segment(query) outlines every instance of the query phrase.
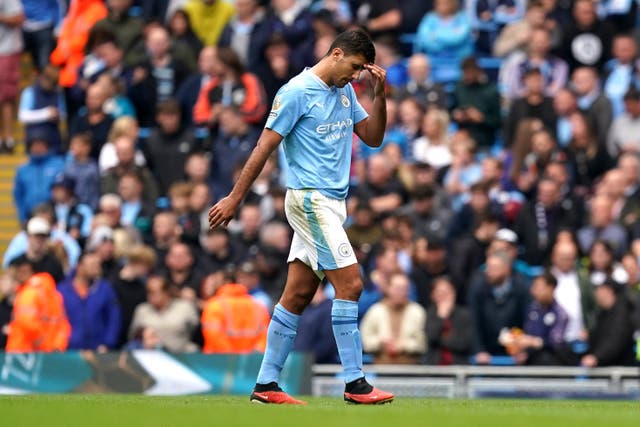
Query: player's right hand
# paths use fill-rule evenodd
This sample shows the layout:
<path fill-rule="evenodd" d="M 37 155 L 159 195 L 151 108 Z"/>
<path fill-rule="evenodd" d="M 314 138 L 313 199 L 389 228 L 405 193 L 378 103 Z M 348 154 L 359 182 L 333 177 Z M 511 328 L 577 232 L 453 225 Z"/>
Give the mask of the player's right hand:
<path fill-rule="evenodd" d="M 239 203 L 234 199 L 229 196 L 222 199 L 211 208 L 209 212 L 209 226 L 211 230 L 221 225 L 227 226 L 230 221 L 234 216 Z"/>

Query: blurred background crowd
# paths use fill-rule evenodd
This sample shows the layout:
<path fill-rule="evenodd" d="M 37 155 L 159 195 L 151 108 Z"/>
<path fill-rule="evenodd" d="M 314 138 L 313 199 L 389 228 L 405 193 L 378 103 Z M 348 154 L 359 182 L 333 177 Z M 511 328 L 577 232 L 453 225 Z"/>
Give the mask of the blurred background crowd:
<path fill-rule="evenodd" d="M 263 350 L 269 315 L 284 286 L 291 233 L 284 212 L 286 162 L 280 151 L 269 160 L 229 228 L 208 230 L 208 207 L 227 193 L 255 144 L 279 86 L 326 54 L 335 36 L 345 28 L 364 27 L 376 42 L 376 62 L 388 71 L 387 128 L 382 148 L 368 148 L 354 134 L 347 231 L 361 264 L 365 287 L 360 303 L 362 341 L 369 360 L 374 363 L 624 365 L 635 363 L 635 343 L 640 326 L 640 74 L 638 58 L 637 3 L 633 0 L 313 0 L 21 0 L 3 0 L 0 4 L 0 150 L 10 154 L 24 141 L 29 161 L 18 169 L 12 193 L 23 230 L 15 236 L 3 257 L 4 274 L 0 279 L 0 346 L 13 334 L 21 334 L 11 350 L 29 351 L 46 328 L 60 332 L 50 348 L 109 350 L 159 347 L 170 351 L 243 352 Z M 330 325 L 332 287 L 321 288 L 301 320 L 296 349 L 314 352 L 318 363 L 338 363 Z M 28 55 L 37 71 L 31 84 L 20 90 L 20 60 Z M 374 96 L 368 78 L 353 83 L 362 106 L 369 110 Z M 44 291 L 58 289 L 65 310 L 51 315 L 55 299 Z M 15 142 L 15 115 L 25 130 L 25 140 Z"/>

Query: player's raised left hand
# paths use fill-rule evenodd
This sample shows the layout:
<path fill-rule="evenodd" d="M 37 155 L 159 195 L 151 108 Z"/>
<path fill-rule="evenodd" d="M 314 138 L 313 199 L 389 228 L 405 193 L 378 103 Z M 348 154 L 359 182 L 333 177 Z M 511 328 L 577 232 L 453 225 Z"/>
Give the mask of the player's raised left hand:
<path fill-rule="evenodd" d="M 373 77 L 375 81 L 374 92 L 376 96 L 384 96 L 386 87 L 386 70 L 379 66 L 375 64 L 365 64 L 364 67 Z"/>

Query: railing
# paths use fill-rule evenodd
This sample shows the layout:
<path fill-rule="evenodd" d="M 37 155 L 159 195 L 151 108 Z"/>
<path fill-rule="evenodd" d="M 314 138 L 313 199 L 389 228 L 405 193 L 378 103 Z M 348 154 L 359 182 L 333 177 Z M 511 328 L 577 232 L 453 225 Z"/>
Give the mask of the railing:
<path fill-rule="evenodd" d="M 578 367 L 510 367 L 488 366 L 461 366 L 369 365 L 364 368 L 367 375 L 377 386 L 388 389 L 399 396 L 464 398 L 485 397 L 527 397 L 550 398 L 616 398 L 635 399 L 640 397 L 640 369 L 636 367 L 614 367 L 589 369 Z M 338 365 L 313 365 L 312 394 L 322 396 L 329 395 L 333 396 L 342 394 L 344 384 L 340 376 L 342 368 Z"/>

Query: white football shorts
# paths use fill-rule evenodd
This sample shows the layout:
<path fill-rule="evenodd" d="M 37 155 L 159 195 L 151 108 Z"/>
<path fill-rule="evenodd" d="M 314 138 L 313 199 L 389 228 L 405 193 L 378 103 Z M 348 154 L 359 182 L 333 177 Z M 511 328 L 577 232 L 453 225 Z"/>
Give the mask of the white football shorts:
<path fill-rule="evenodd" d="M 332 199 L 315 190 L 302 190 L 288 189 L 285 198 L 285 212 L 289 223 L 294 231 L 288 263 L 298 259 L 313 269 L 320 278 L 324 278 L 323 270 L 333 270 L 346 267 L 358 263 L 343 226 L 346 216 L 346 202 L 342 200 Z"/>

